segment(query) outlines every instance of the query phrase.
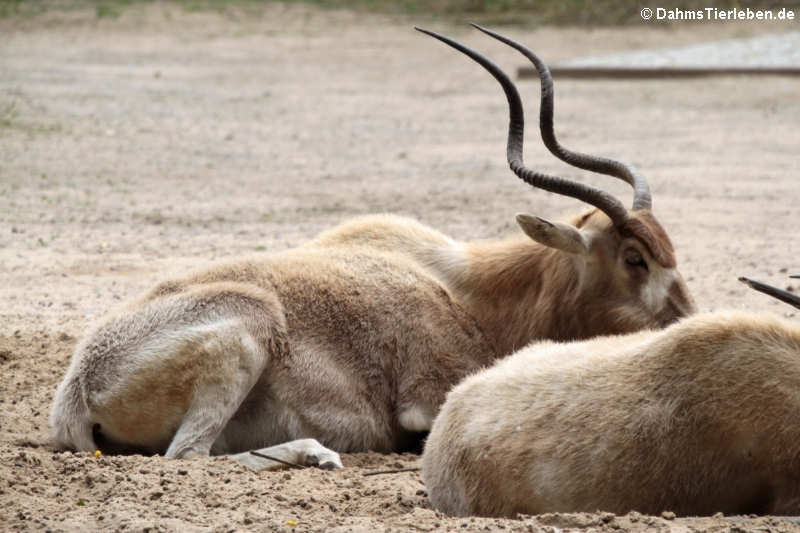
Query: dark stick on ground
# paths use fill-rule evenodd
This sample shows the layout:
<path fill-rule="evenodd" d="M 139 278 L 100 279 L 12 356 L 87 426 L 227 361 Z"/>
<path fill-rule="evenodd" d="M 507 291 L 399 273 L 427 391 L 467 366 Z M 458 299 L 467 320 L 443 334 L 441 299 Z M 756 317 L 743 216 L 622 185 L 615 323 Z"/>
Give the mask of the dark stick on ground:
<path fill-rule="evenodd" d="M 406 468 L 386 470 L 369 472 L 363 474 L 363 476 L 369 476 L 385 474 L 390 474 L 406 472 L 413 472 L 422 470 L 418 467 L 409 467 L 411 468 Z"/>
<path fill-rule="evenodd" d="M 305 466 L 294 463 L 287 461 L 271 456 L 255 451 L 250 451 L 250 454 L 262 458 L 274 461 L 281 464 L 295 468 L 302 469 L 306 468 Z"/>

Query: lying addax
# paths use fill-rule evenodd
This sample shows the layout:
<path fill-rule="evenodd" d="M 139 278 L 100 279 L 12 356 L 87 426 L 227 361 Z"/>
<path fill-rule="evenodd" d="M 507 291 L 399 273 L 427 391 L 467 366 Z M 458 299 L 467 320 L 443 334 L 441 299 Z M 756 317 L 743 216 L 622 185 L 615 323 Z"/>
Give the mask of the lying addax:
<path fill-rule="evenodd" d="M 649 331 L 562 344 L 547 341 L 534 344 L 461 383 L 449 393 L 427 441 L 422 461 L 423 477 L 435 508 L 453 515 L 513 516 L 518 513 L 597 511 L 659 513 L 667 509 L 681 515 L 738 514 L 800 514 L 800 425 L 796 424 L 800 406 L 800 326 L 770 315 L 731 312 L 695 315 L 659 332 Z M 799 296 L 780 290 L 798 308 Z"/>
<path fill-rule="evenodd" d="M 130 449 L 176 457 L 244 452 L 297 439 L 301 440 L 260 451 L 286 460 L 340 466 L 337 454 L 311 440 L 338 451 L 399 450 L 419 443 L 420 432 L 428 431 L 447 391 L 464 377 L 536 338 L 572 339 L 665 326 L 692 312 L 695 306 L 678 271 L 670 239 L 653 216 L 647 183 L 623 163 L 567 151 L 554 140 L 552 117 L 552 83 L 545 67 L 538 62 L 543 82 L 541 123 L 544 140 L 555 154 L 574 165 L 627 180 L 636 189 L 633 210 L 627 210 L 615 197 L 586 185 L 528 170 L 522 163 L 523 116 L 519 95 L 507 77 L 487 59 L 467 51 L 502 83 L 510 104 L 509 162 L 515 173 L 532 185 L 579 199 L 597 207 L 565 225 L 522 214 L 517 219 L 525 234 L 500 242 L 474 244 L 458 242 L 411 220 L 389 215 L 359 218 L 324 233 L 304 246 L 280 253 L 258 255 L 210 267 L 161 283 L 123 312 L 106 319 L 79 343 L 54 400 L 51 421 L 57 443 L 81 450 Z M 243 453 L 236 457 L 255 468 L 272 467 L 275 463 Z"/>

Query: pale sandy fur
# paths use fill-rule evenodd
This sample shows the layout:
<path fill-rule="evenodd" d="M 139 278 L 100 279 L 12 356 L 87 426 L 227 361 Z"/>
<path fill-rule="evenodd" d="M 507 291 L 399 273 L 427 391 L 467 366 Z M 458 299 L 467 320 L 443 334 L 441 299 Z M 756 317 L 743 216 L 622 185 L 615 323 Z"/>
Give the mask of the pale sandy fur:
<path fill-rule="evenodd" d="M 538 342 L 529 346 L 485 371 L 469 377 L 449 393 L 427 441 L 422 463 L 423 475 L 433 506 L 449 514 L 505 516 L 551 512 L 595 511 L 659 513 L 667 509 L 682 515 L 739 514 L 797 514 L 800 510 L 800 432 L 795 420 L 800 409 L 800 326 L 766 314 L 722 312 L 689 317 L 663 331 L 648 331 L 571 343 Z"/>

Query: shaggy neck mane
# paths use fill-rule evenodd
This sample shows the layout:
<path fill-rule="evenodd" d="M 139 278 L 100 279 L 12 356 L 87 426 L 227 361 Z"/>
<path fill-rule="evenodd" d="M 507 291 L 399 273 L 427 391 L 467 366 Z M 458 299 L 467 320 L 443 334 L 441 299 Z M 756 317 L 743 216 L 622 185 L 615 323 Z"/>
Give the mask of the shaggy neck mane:
<path fill-rule="evenodd" d="M 465 244 L 459 261 L 452 261 L 441 270 L 460 299 L 480 323 L 485 334 L 494 340 L 499 356 L 506 355 L 528 344 L 537 332 L 536 338 L 568 339 L 583 336 L 582 331 L 574 331 L 581 320 L 575 320 L 581 301 L 580 293 L 582 273 L 584 269 L 583 259 L 539 244 L 526 237 L 520 236 L 498 242 Z"/>

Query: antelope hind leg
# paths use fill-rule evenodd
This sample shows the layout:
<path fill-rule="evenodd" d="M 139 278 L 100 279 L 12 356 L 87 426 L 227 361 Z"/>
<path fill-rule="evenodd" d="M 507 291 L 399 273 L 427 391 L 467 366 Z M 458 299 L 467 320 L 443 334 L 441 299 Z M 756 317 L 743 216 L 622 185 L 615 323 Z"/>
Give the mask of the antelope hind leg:
<path fill-rule="evenodd" d="M 323 469 L 336 469 L 343 468 L 340 457 L 338 453 L 323 446 L 314 439 L 300 439 L 273 446 L 256 450 L 257 453 L 270 456 L 284 461 L 305 466 L 316 466 Z M 283 463 L 257 456 L 248 451 L 230 456 L 240 463 L 254 470 L 272 470 L 285 467 Z"/>
<path fill-rule="evenodd" d="M 261 373 L 267 358 L 264 347 L 258 344 L 245 328 L 236 320 L 223 320 L 218 324 L 200 327 L 206 330 L 203 340 L 192 342 L 193 358 L 197 360 L 192 369 L 193 379 L 188 380 L 193 390 L 193 398 L 165 455 L 171 458 L 191 458 L 197 456 L 208 456 L 212 447 L 227 423 L 234 414 L 253 386 Z"/>

